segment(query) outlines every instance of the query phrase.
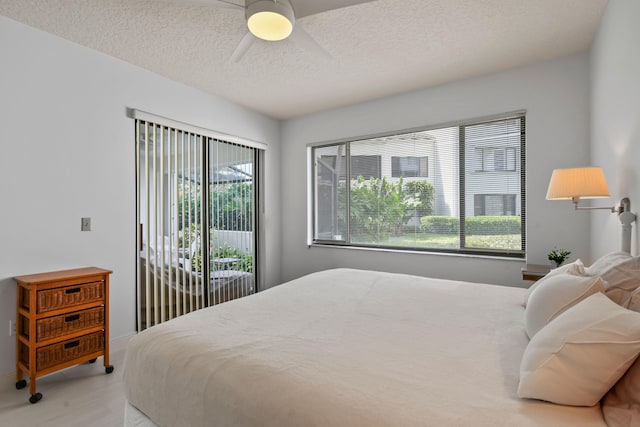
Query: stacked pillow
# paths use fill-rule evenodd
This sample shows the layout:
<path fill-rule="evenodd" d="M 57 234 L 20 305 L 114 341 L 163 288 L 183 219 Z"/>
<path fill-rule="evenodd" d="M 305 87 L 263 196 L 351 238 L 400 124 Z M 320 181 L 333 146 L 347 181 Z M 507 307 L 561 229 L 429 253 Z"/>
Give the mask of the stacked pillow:
<path fill-rule="evenodd" d="M 605 272 L 611 268 L 633 257 L 627 252 L 612 252 L 601 257 L 597 260 L 590 266 L 585 269 L 586 274 L 590 275 L 599 274 Z"/>
<path fill-rule="evenodd" d="M 568 274 L 576 276 L 598 276 L 602 278 L 605 283 L 605 294 L 611 298 L 614 302 L 627 307 L 630 301 L 630 295 L 640 287 L 640 257 L 633 257 L 625 252 L 613 252 L 600 258 L 589 267 L 585 267 L 580 259 L 552 270 L 542 279 L 534 283 L 527 291 L 523 302 L 523 306 L 528 305 L 528 300 L 535 289 L 542 284 L 546 280 L 552 277 L 563 274 Z M 640 302 L 640 294 L 635 297 Z"/>
<path fill-rule="evenodd" d="M 540 281 L 539 285 L 531 294 L 525 312 L 525 328 L 529 338 L 533 338 L 535 334 L 564 311 L 593 294 L 603 292 L 605 288 L 604 282 L 600 277 L 578 276 L 567 274 L 558 274 Z"/>
<path fill-rule="evenodd" d="M 602 401 L 602 409 L 605 420 L 610 427 L 627 427 L 640 425 L 640 358 L 638 358 L 631 367 L 606 395 Z"/>
<path fill-rule="evenodd" d="M 523 306 L 526 307 L 528 303 L 530 296 L 534 290 L 548 279 L 557 275 L 564 274 L 569 274 L 577 276 L 582 276 L 586 274 L 585 268 L 581 260 L 577 259 L 576 261 L 564 265 L 552 270 L 543 278 L 537 281 L 527 289 L 523 303 Z"/>
<path fill-rule="evenodd" d="M 639 312 L 640 312 L 640 287 L 639 287 L 629 295 L 625 301 L 623 302 L 622 306 L 634 311 Z"/>
<path fill-rule="evenodd" d="M 625 304 L 630 296 L 640 285 L 640 257 L 631 257 L 628 253 L 621 252 L 607 255 L 598 260 L 590 267 L 585 269 L 586 274 L 593 276 L 599 276 L 607 282 L 605 293 L 612 301 L 622 305 Z"/>
<path fill-rule="evenodd" d="M 635 258 L 624 252 L 616 252 L 603 256 L 587 269 L 579 260 L 554 270 L 531 287 L 525 298 L 525 329 L 531 340 L 523 355 L 518 393 L 519 397 L 539 399 L 566 405 L 593 406 L 615 385 L 603 401 L 610 413 L 619 419 L 640 420 L 640 386 L 634 385 L 640 383 L 640 361 L 631 366 L 640 354 L 640 313 L 632 311 L 640 311 L 640 257 Z M 629 414 L 619 407 L 629 408 L 629 404 L 636 404 L 636 411 Z M 628 404 L 620 402 L 628 400 L 630 395 L 634 396 L 634 401 Z M 612 425 L 633 425 L 629 424 L 616 424 L 612 417 Z"/>
<path fill-rule="evenodd" d="M 602 293 L 595 293 L 567 310 L 539 331 L 532 339 L 526 349 L 521 363 L 518 393 L 520 397 L 538 399 L 560 404 L 579 406 L 592 406 L 598 403 L 605 394 L 622 376 L 635 360 L 640 352 L 640 314 L 627 310 L 613 302 Z"/>

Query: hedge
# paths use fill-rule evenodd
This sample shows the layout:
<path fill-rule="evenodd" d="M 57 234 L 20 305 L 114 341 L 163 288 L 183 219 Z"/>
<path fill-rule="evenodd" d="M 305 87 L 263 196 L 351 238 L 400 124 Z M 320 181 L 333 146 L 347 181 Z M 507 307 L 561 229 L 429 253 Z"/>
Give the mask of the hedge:
<path fill-rule="evenodd" d="M 420 218 L 421 227 L 424 232 L 440 234 L 457 234 L 459 227 L 459 219 L 455 217 L 445 216 L 424 216 Z"/>
<path fill-rule="evenodd" d="M 465 222 L 467 235 L 497 235 L 520 234 L 521 220 L 521 216 L 475 216 L 466 218 Z M 421 229 L 425 232 L 440 234 L 453 234 L 458 233 L 459 218 L 447 216 L 425 216 L 421 218 Z"/>
<path fill-rule="evenodd" d="M 521 216 L 476 216 L 472 217 L 466 218 L 466 233 L 469 235 L 497 235 L 520 234 L 521 230 Z"/>

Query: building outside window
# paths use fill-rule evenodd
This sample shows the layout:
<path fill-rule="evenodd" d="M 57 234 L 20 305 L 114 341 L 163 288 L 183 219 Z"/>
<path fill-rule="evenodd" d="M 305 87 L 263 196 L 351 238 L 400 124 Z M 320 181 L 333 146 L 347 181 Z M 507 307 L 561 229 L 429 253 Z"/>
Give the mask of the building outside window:
<path fill-rule="evenodd" d="M 371 155 L 367 156 L 363 155 L 357 155 L 353 156 L 350 156 L 350 165 L 351 173 L 357 176 L 361 176 L 366 179 L 377 178 L 381 178 L 381 157 L 378 155 Z M 346 157 L 343 155 L 322 155 L 322 173 L 337 173 L 342 180 L 346 177 Z M 341 160 L 337 163 L 338 158 Z"/>

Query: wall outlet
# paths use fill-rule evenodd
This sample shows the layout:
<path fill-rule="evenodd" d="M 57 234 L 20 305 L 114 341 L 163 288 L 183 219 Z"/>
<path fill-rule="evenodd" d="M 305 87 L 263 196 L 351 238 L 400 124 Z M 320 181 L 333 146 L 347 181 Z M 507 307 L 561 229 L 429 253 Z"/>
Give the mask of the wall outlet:
<path fill-rule="evenodd" d="M 16 325 L 15 321 L 11 320 L 9 322 L 9 336 L 15 336 L 16 332 Z"/>
<path fill-rule="evenodd" d="M 81 218 L 81 231 L 91 231 L 91 218 L 89 217 L 85 217 Z"/>

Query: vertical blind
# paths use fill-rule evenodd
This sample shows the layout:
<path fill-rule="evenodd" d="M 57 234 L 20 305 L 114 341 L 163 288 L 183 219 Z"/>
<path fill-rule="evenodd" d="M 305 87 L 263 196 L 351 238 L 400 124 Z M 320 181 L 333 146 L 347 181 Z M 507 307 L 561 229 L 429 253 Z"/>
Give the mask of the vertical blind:
<path fill-rule="evenodd" d="M 139 231 L 137 238 L 139 251 L 137 289 L 138 331 L 186 313 L 254 293 L 256 286 L 256 212 L 255 175 L 259 149 L 230 142 L 146 120 L 136 119 L 137 179 L 137 212 Z"/>

